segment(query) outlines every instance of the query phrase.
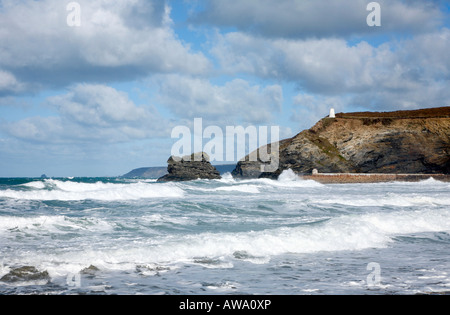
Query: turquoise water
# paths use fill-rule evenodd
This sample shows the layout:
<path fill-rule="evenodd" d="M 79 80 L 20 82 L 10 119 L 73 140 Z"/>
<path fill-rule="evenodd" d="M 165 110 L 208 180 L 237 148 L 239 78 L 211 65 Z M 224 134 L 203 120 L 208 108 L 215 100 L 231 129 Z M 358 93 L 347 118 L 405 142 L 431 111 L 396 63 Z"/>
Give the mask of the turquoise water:
<path fill-rule="evenodd" d="M 276 181 L 265 179 L 236 181 L 228 174 L 221 180 L 204 180 L 182 183 L 158 183 L 154 180 L 111 178 L 0 179 L 0 280 L 0 294 L 224 294 L 409 294 L 450 291 L 450 184 L 430 179 L 419 183 L 398 183 L 324 185 L 311 181 L 300 180 L 287 171 Z M 12 280 L 7 276 L 25 266 L 34 267 L 41 275 Z"/>

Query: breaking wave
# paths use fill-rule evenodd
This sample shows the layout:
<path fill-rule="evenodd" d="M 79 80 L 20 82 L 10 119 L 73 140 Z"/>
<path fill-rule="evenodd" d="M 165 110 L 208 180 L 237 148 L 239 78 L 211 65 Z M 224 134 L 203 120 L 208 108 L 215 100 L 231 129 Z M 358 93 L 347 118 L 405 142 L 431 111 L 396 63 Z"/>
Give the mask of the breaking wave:
<path fill-rule="evenodd" d="M 292 227 L 283 227 L 259 231 L 251 231 L 236 233 L 207 233 L 173 236 L 162 236 L 150 239 L 141 239 L 125 246 L 119 243 L 111 243 L 104 249 L 88 248 L 82 251 L 56 253 L 43 255 L 34 253 L 29 257 L 20 257 L 21 263 L 38 264 L 39 268 L 47 270 L 53 278 L 69 272 L 76 272 L 91 265 L 110 270 L 125 270 L 134 269 L 138 266 L 164 266 L 170 269 L 179 264 L 191 263 L 205 265 L 209 268 L 231 268 L 235 259 L 257 264 L 267 263 L 272 256 L 288 253 L 300 254 L 333 251 L 351 251 L 372 248 L 384 248 L 390 244 L 395 236 L 414 233 L 450 231 L 450 210 L 422 210 L 410 212 L 380 213 L 341 216 L 324 221 Z M 3 220 L 0 230 L 10 229 L 15 226 L 21 229 L 28 229 L 29 234 L 39 228 L 58 229 L 61 225 L 75 229 L 97 230 L 103 233 L 112 228 L 109 224 L 100 220 L 88 222 L 62 217 L 39 217 L 30 218 Z"/>
<path fill-rule="evenodd" d="M 324 187 L 324 185 L 315 181 L 311 180 L 305 180 L 301 178 L 297 175 L 290 169 L 282 172 L 277 180 L 267 179 L 269 178 L 251 179 L 237 180 L 233 178 L 231 174 L 225 174 L 219 182 L 224 184 L 233 185 L 235 184 L 243 186 L 244 185 L 253 185 L 256 187 L 276 187 L 293 188 Z"/>
<path fill-rule="evenodd" d="M 21 186 L 29 189 L 23 190 L 15 190 L 9 189 L 0 191 L 0 197 L 9 198 L 31 200 L 59 200 L 63 201 L 82 200 L 96 200 L 109 201 L 132 200 L 151 198 L 175 198 L 184 196 L 184 191 L 178 187 L 172 184 L 166 184 L 141 182 L 126 184 L 106 183 L 102 182 L 90 183 L 81 183 L 77 182 L 48 179 L 49 180 L 31 182 L 21 185 Z"/>

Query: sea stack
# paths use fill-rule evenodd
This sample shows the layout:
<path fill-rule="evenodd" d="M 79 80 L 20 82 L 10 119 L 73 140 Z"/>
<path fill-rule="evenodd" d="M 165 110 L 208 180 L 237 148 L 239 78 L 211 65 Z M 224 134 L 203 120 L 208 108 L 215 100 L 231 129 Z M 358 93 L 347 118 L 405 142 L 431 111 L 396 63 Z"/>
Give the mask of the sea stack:
<path fill-rule="evenodd" d="M 158 182 L 183 181 L 187 181 L 201 179 L 221 179 L 221 176 L 218 170 L 212 165 L 211 166 L 209 155 L 203 152 L 195 153 L 191 155 L 185 156 L 181 158 L 172 156 L 167 160 L 168 166 L 168 174 L 158 179 Z"/>

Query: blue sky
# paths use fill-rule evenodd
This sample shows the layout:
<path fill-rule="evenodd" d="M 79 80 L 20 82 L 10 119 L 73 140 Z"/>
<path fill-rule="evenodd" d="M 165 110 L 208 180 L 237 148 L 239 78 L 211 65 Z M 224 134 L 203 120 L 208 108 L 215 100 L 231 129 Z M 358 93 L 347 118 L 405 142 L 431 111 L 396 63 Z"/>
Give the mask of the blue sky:
<path fill-rule="evenodd" d="M 450 17 L 450 1 L 390 0 L 378 1 L 381 9 L 381 26 L 369 27 L 366 21 L 368 0 L 146 0 L 76 1 L 81 9 L 79 27 L 67 24 L 69 0 L 0 0 L 0 177 L 47 176 L 118 176 L 141 166 L 165 166 L 176 139 L 171 139 L 171 130 L 178 125 L 191 126 L 195 118 L 203 118 L 203 125 L 228 126 L 280 126 L 281 138 L 292 137 L 328 114 L 330 106 L 338 112 L 363 111 L 382 111 L 444 106 L 450 106 Z"/>

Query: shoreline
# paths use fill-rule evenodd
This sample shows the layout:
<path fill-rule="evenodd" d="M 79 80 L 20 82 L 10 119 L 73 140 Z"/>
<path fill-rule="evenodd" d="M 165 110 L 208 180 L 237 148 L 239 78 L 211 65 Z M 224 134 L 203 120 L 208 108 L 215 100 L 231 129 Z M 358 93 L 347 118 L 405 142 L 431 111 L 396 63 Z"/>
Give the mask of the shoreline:
<path fill-rule="evenodd" d="M 432 178 L 436 180 L 446 182 L 450 182 L 450 175 L 442 174 L 385 174 L 379 173 L 375 174 L 363 173 L 325 173 L 321 174 L 305 175 L 301 175 L 300 178 L 307 180 L 313 180 L 319 182 L 323 184 L 334 184 L 357 183 L 378 183 L 399 181 L 402 182 L 417 182 L 425 180 Z"/>

